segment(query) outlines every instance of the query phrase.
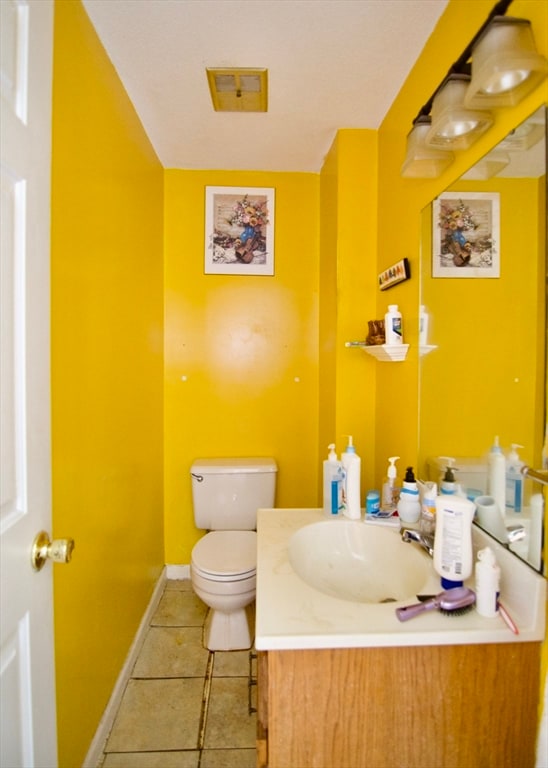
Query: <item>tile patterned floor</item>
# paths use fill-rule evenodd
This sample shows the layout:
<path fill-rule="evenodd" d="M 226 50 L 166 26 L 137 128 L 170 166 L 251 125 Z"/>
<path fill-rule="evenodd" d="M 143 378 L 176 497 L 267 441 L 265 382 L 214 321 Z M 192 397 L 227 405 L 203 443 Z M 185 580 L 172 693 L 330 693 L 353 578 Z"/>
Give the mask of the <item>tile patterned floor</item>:
<path fill-rule="evenodd" d="M 168 581 L 126 688 L 99 768 L 256 768 L 256 714 L 255 655 L 250 651 L 210 652 L 202 644 L 203 626 L 208 609 L 193 592 L 189 581 Z"/>

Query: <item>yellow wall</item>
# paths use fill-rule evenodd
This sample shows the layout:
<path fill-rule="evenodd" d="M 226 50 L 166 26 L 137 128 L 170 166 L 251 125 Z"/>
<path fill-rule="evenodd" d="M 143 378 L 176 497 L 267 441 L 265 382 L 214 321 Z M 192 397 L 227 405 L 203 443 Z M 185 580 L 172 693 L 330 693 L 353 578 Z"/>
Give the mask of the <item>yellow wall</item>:
<path fill-rule="evenodd" d="M 319 179 L 315 174 L 279 173 L 208 172 L 167 170 L 165 174 L 165 555 L 167 563 L 189 564 L 191 548 L 201 534 L 193 523 L 189 467 L 196 457 L 241 456 L 273 456 L 278 463 L 277 504 L 281 506 L 313 506 L 317 504 L 318 380 L 318 235 Z M 204 275 L 204 210 L 206 186 L 263 187 L 275 189 L 275 276 Z"/>
<path fill-rule="evenodd" d="M 162 268 L 162 233 L 163 171 L 132 107 L 79 2 L 63 1 L 55 3 L 52 198 L 52 353 L 53 535 L 74 537 L 76 546 L 71 565 L 54 568 L 58 725 L 60 766 L 81 766 L 163 565 L 162 402 L 163 273 Z"/>

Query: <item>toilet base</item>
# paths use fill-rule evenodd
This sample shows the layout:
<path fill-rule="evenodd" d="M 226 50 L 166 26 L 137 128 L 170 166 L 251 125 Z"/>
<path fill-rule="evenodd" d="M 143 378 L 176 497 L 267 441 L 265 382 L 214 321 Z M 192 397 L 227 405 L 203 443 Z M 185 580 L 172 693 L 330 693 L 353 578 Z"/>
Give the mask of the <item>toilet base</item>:
<path fill-rule="evenodd" d="M 240 609 L 227 613 L 210 608 L 204 627 L 204 643 L 207 648 L 212 651 L 246 650 L 251 648 L 252 642 L 245 608 Z"/>

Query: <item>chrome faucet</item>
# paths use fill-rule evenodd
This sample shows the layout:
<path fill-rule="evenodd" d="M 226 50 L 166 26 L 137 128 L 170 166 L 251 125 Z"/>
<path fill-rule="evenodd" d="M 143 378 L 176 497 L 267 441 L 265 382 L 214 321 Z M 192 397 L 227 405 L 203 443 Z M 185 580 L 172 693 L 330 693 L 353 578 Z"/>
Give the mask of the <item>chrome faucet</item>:
<path fill-rule="evenodd" d="M 404 542 L 417 542 L 432 558 L 434 551 L 434 535 L 421 533 L 419 530 L 403 528 L 401 531 L 401 537 Z"/>
<path fill-rule="evenodd" d="M 546 469 L 536 470 L 526 465 L 521 468 L 521 473 L 526 477 L 528 477 L 537 482 L 543 485 L 548 485 L 548 470 Z"/>

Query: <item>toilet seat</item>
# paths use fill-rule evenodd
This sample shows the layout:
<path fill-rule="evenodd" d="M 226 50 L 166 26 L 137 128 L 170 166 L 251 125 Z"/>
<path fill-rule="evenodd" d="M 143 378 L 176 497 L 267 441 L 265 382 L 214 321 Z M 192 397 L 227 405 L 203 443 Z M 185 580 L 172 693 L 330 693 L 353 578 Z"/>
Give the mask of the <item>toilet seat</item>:
<path fill-rule="evenodd" d="M 207 534 L 197 542 L 192 551 L 192 567 L 205 578 L 215 581 L 234 581 L 248 579 L 255 576 L 257 557 L 257 539 L 255 531 L 239 531 L 214 531 Z"/>

